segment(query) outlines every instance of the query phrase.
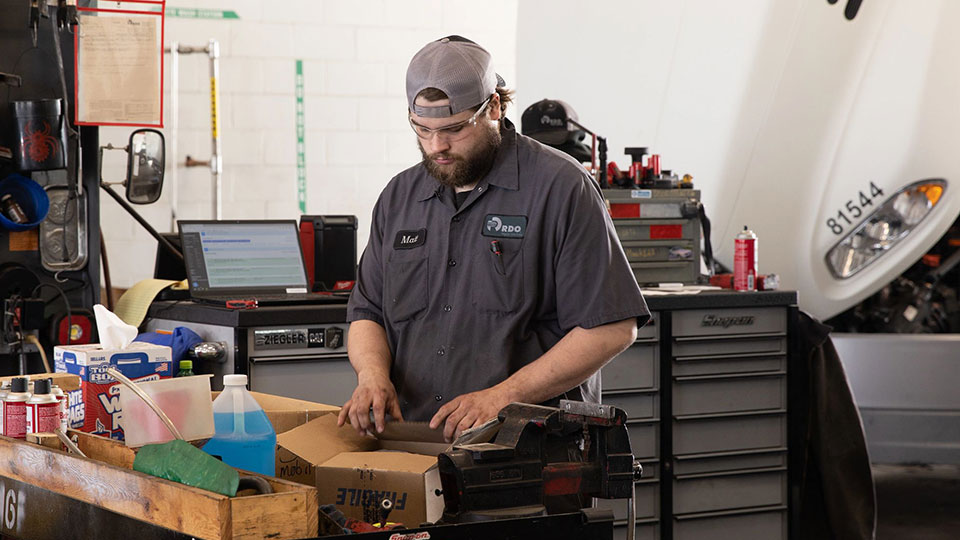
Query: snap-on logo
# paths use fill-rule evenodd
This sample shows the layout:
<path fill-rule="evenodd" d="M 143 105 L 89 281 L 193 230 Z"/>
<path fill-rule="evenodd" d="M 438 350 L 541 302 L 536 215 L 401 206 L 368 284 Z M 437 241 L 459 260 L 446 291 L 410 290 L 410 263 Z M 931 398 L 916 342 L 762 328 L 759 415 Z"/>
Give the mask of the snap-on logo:
<path fill-rule="evenodd" d="M 421 532 L 411 533 L 393 533 L 389 538 L 389 540 L 429 540 L 431 537 L 429 533 L 430 532 L 422 531 Z"/>
<path fill-rule="evenodd" d="M 527 216 L 487 215 L 484 224 L 482 234 L 489 237 L 520 238 L 524 237 L 527 221 Z"/>
<path fill-rule="evenodd" d="M 394 244 L 394 249 L 412 249 L 424 245 L 427 229 L 420 229 L 418 230 L 402 230 L 397 233 Z"/>
<path fill-rule="evenodd" d="M 728 328 L 732 326 L 750 326 L 754 324 L 755 320 L 754 316 L 730 316 L 726 317 L 714 315 L 705 315 L 702 320 L 701 326 L 706 327 L 719 327 Z"/>

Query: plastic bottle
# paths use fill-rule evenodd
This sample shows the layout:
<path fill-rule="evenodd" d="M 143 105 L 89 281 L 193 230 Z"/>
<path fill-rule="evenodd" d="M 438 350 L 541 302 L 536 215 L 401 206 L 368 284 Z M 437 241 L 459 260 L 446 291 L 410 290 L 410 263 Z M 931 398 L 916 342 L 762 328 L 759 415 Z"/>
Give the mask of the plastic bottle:
<path fill-rule="evenodd" d="M 174 377 L 194 376 L 194 373 L 192 369 L 193 365 L 191 360 L 181 360 L 179 363 L 179 370 Z"/>
<path fill-rule="evenodd" d="M 11 438 L 26 439 L 26 403 L 30 396 L 27 390 L 27 379 L 22 377 L 12 378 L 10 392 L 5 396 L 3 409 L 4 417 L 3 424 L 4 430 L 3 435 Z"/>
<path fill-rule="evenodd" d="M 224 390 L 213 403 L 215 434 L 202 449 L 208 454 L 219 457 L 226 463 L 236 468 L 271 476 L 275 476 L 275 460 L 276 434 L 264 411 L 246 389 L 247 375 L 227 375 L 223 377 Z"/>
<path fill-rule="evenodd" d="M 59 424 L 60 429 L 65 433 L 68 431 L 68 400 L 66 395 L 58 385 L 54 384 L 52 379 L 47 379 L 51 385 L 51 392 L 57 399 L 59 404 L 58 408 Z"/>
<path fill-rule="evenodd" d="M 60 426 L 60 404 L 56 396 L 50 393 L 50 379 L 39 379 L 34 382 L 34 394 L 26 401 L 26 433 L 51 433 Z"/>

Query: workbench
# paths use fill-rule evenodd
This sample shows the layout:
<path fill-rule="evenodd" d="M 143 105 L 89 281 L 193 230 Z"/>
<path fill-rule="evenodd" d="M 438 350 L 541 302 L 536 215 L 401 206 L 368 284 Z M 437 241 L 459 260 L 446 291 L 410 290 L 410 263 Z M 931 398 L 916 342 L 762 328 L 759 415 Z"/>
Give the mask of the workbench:
<path fill-rule="evenodd" d="M 603 369 L 604 402 L 623 408 L 628 414 L 632 445 L 646 472 L 637 484 L 637 539 L 673 538 L 688 540 L 703 538 L 704 532 L 723 530 L 742 538 L 791 539 L 791 520 L 797 506 L 794 500 L 799 456 L 796 430 L 792 426 L 795 396 L 793 376 L 803 369 L 790 352 L 796 309 L 796 292 L 735 293 L 726 291 L 684 296 L 647 296 L 654 319 L 640 331 L 637 343 Z M 93 538 L 191 538 L 166 528 L 149 524 L 14 478 L 0 477 L 1 532 L 14 538 L 36 539 L 72 537 Z M 626 531 L 624 500 L 600 501 L 600 514 L 566 514 L 542 518 L 428 528 L 430 538 L 623 538 Z M 150 316 L 197 320 L 223 327 L 274 326 L 302 322 L 305 316 L 319 325 L 345 320 L 345 305 L 309 306 L 292 309 L 228 310 L 179 302 L 154 305 Z M 391 538 L 391 532 L 368 534 L 372 538 Z M 413 535 L 422 529 L 410 529 L 403 533 Z M 345 355 L 337 360 L 349 367 Z"/>

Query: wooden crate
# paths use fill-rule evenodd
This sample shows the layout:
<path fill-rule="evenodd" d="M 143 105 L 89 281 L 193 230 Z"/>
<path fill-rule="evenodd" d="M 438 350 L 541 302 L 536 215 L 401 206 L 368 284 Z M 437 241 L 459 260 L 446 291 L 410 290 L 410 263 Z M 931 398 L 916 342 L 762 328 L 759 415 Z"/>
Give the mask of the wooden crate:
<path fill-rule="evenodd" d="M 130 469 L 134 454 L 120 442 L 81 433 L 79 445 L 89 458 L 83 458 L 46 447 L 0 436 L 0 475 L 128 516 L 199 538 L 215 540 L 272 538 L 278 540 L 316 537 L 318 528 L 318 504 L 316 488 L 271 477 L 264 477 L 274 489 L 274 494 L 230 497 L 147 475 Z"/>

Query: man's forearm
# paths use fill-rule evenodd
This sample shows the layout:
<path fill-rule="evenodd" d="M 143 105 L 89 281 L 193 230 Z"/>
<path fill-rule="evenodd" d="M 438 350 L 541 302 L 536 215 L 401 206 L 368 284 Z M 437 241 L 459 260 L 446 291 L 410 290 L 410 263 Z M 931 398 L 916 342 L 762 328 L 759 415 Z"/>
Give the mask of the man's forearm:
<path fill-rule="evenodd" d="M 351 364 L 359 377 L 365 373 L 381 375 L 389 379 L 392 361 L 384 328 L 378 323 L 368 320 L 357 320 L 350 324 L 347 343 L 348 355 Z"/>
<path fill-rule="evenodd" d="M 537 360 L 521 369 L 497 386 L 506 391 L 512 401 L 531 403 L 539 403 L 557 396 L 575 387 L 588 378 L 618 354 L 622 352 L 634 342 L 637 334 L 636 319 L 629 319 L 588 329 L 577 327 L 572 330 Z"/>

